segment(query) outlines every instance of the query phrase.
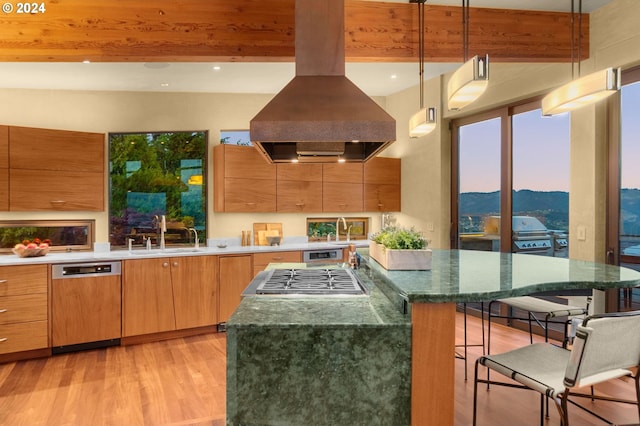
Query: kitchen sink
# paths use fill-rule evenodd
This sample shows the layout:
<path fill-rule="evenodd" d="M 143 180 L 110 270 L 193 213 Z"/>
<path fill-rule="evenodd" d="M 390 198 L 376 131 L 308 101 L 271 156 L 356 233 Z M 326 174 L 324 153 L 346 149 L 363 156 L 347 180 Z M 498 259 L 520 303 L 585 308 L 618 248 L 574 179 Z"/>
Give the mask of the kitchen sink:
<path fill-rule="evenodd" d="M 149 256 L 163 254 L 190 253 L 202 252 L 205 250 L 198 248 L 199 249 L 193 248 L 177 248 L 173 249 L 166 249 L 138 250 L 131 251 L 129 254 L 135 256 Z"/>

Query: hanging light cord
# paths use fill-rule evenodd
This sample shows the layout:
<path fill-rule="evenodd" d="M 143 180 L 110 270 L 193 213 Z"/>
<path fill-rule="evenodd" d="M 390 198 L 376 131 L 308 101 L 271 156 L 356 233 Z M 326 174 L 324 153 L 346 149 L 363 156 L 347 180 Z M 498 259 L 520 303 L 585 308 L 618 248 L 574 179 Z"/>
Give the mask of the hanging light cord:
<path fill-rule="evenodd" d="M 571 59 L 572 77 L 572 81 L 575 77 L 575 32 L 575 0 L 571 0 Z M 577 51 L 578 60 L 577 58 L 578 77 L 582 76 L 581 75 L 581 65 L 582 33 L 582 0 L 578 0 L 578 43 Z"/>
<path fill-rule="evenodd" d="M 463 37 L 463 62 L 467 62 L 469 54 L 469 0 L 462 0 L 462 15 Z"/>
<path fill-rule="evenodd" d="M 425 37 L 424 33 L 425 29 L 425 18 L 424 13 L 426 0 L 417 0 L 418 8 L 418 17 L 419 39 L 418 47 L 419 49 L 419 74 L 420 82 L 419 80 L 420 94 L 420 109 L 424 109 L 424 59 Z"/>

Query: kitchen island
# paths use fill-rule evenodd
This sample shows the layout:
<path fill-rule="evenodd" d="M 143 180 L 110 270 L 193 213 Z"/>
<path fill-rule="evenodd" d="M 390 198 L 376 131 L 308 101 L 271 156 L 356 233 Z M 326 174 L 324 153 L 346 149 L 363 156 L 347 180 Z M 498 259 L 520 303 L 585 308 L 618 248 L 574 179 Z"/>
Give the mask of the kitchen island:
<path fill-rule="evenodd" d="M 401 311 L 406 307 L 410 320 L 410 338 L 403 332 L 402 336 L 410 340 L 411 376 L 403 376 L 410 384 L 410 420 L 400 416 L 388 424 L 449 425 L 454 423 L 454 378 L 455 302 L 482 301 L 554 290 L 624 288 L 640 285 L 640 273 L 629 269 L 590 262 L 530 255 L 458 250 L 434 250 L 432 271 L 387 271 L 365 255 L 358 275 L 386 295 L 388 305 L 404 318 Z M 228 375 L 236 382 L 228 384 L 228 413 L 230 424 L 236 424 L 234 416 L 246 408 L 243 400 L 236 400 L 237 393 L 244 385 L 234 369 L 240 366 L 235 357 L 253 355 L 233 336 L 238 332 L 259 331 L 263 327 L 286 327 L 290 323 L 296 299 L 291 297 L 285 304 L 276 298 L 260 297 L 255 300 L 246 298 L 228 323 Z M 318 315 L 303 305 L 299 305 L 300 309 L 295 311 L 297 327 L 306 327 L 305 338 L 311 337 L 314 329 L 325 325 Z M 293 389 L 290 394 L 306 393 L 305 389 L 298 388 L 294 376 L 288 376 L 288 382 L 271 381 L 269 391 L 277 395 L 279 384 Z M 262 424 L 296 424 L 284 415 L 278 418 L 262 418 Z M 254 362 L 254 375 L 269 370 L 271 366 L 244 359 L 245 366 Z M 371 419 L 375 419 L 375 411 L 369 408 L 368 413 L 372 417 L 360 416 L 360 424 L 371 424 Z M 337 311 L 348 308 L 330 300 L 323 300 L 321 304 L 329 304 Z M 375 342 L 381 351 L 392 348 L 392 342 Z M 272 341 L 258 353 L 264 354 L 280 341 Z M 364 327 L 353 323 L 342 322 L 344 329 Z M 379 402 L 391 406 L 402 400 L 383 399 Z M 301 367 L 298 371 L 300 380 L 310 372 Z M 393 366 L 376 370 L 383 377 Z M 331 374 L 315 376 L 320 380 L 331 380 Z M 324 424 L 322 417 L 314 417 L 316 421 L 305 424 Z M 322 400 L 324 394 L 308 396 Z M 362 365 L 366 365 L 366 356 L 361 358 Z M 317 389 L 330 389 L 317 384 Z M 305 341 L 313 345 L 313 337 Z M 401 304 L 405 299 L 410 305 Z M 363 334 L 362 339 L 371 338 Z"/>
<path fill-rule="evenodd" d="M 360 281 L 368 290 L 368 295 L 286 295 L 246 296 L 227 324 L 227 424 L 297 425 L 409 425 L 410 418 L 411 332 L 410 317 L 402 313 L 366 275 L 361 274 Z M 272 265 L 276 268 L 305 268 L 304 264 Z M 252 283 L 259 282 L 267 272 L 263 272 Z"/>

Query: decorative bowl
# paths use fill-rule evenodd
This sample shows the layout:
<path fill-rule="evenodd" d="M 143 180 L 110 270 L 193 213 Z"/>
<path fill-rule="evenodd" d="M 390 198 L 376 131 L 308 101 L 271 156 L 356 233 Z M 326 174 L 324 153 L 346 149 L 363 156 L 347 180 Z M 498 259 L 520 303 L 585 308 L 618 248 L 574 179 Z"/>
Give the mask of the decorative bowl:
<path fill-rule="evenodd" d="M 41 248 L 28 248 L 13 248 L 12 251 L 21 258 L 42 256 L 46 255 L 49 251 L 51 247 Z"/>

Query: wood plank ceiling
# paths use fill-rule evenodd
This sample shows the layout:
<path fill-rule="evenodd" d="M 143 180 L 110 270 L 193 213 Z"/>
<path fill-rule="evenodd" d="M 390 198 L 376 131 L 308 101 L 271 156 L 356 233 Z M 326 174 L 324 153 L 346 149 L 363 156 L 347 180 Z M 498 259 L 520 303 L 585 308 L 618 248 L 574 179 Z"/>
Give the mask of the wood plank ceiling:
<path fill-rule="evenodd" d="M 292 62 L 294 58 L 294 0 L 56 0 L 44 3 L 47 9 L 42 13 L 0 13 L 0 62 L 73 62 L 87 60 L 95 62 L 204 62 L 208 61 L 267 62 Z M 469 55 L 488 53 L 494 62 L 569 62 L 571 57 L 571 17 L 570 13 L 500 9 L 470 8 Z M 345 42 L 346 60 L 353 62 L 417 62 L 417 7 L 413 4 L 345 0 Z M 427 5 L 426 10 L 425 61 L 430 62 L 458 62 L 462 60 L 462 16 L 460 7 Z M 583 17 L 582 59 L 587 59 L 589 50 L 589 17 L 586 13 Z"/>

